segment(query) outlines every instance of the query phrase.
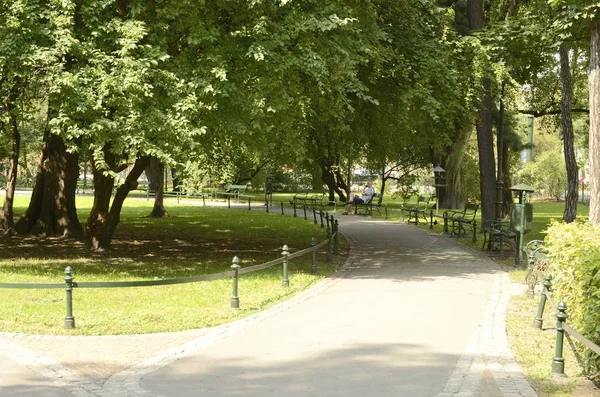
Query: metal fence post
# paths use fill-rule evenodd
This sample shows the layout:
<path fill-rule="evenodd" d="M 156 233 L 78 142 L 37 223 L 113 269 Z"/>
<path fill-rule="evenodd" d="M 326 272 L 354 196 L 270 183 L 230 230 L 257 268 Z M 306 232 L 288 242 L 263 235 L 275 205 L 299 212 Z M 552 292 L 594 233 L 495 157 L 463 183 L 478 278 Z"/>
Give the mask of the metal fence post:
<path fill-rule="evenodd" d="M 334 254 L 338 254 L 339 236 L 339 232 L 338 221 L 337 218 L 334 222 L 335 227 L 334 232 L 334 243 L 333 252 Z"/>
<path fill-rule="evenodd" d="M 328 213 L 325 213 L 325 217 L 327 225 L 327 235 L 329 239 L 329 237 L 331 228 L 330 230 L 329 216 Z"/>
<path fill-rule="evenodd" d="M 540 298 L 540 302 L 537 313 L 536 317 L 534 318 L 532 326 L 541 330 L 543 322 L 543 315 L 545 304 L 547 299 L 546 294 L 550 291 L 552 283 L 551 280 L 551 275 L 548 274 L 545 279 L 543 283 L 543 289 Z"/>
<path fill-rule="evenodd" d="M 75 329 L 75 320 L 73 316 L 72 309 L 72 300 L 73 280 L 74 278 L 72 274 L 72 269 L 69 265 L 65 269 L 65 273 L 64 280 L 66 284 L 66 306 L 65 329 Z"/>
<path fill-rule="evenodd" d="M 433 229 L 433 210 L 430 210 L 430 229 Z"/>
<path fill-rule="evenodd" d="M 328 262 L 328 263 L 332 261 L 331 248 L 331 239 L 332 235 L 330 230 L 328 226 L 327 233 L 327 240 L 328 238 L 327 247 L 327 257 L 326 262 Z M 329 227 L 329 224 L 328 225 Z"/>
<path fill-rule="evenodd" d="M 311 239 L 312 254 L 311 273 L 312 274 L 314 275 L 317 274 L 316 254 L 316 246 L 315 239 L 313 236 Z"/>
<path fill-rule="evenodd" d="M 477 242 L 477 232 L 476 234 L 477 226 L 477 222 L 475 221 L 473 221 L 473 233 L 472 242 L 475 243 Z"/>
<path fill-rule="evenodd" d="M 234 256 L 231 267 L 233 270 L 233 277 L 232 281 L 233 285 L 233 291 L 231 301 L 231 309 L 238 309 L 239 307 L 238 285 L 240 262 L 239 258 L 236 256 Z"/>
<path fill-rule="evenodd" d="M 251 208 L 251 198 L 248 198 L 248 209 L 250 212 Z M 267 207 L 268 209 L 268 206 Z"/>
<path fill-rule="evenodd" d="M 324 228 L 323 217 L 323 211 L 321 208 L 319 211 L 320 220 L 321 228 Z"/>
<path fill-rule="evenodd" d="M 284 245 L 282 254 L 283 256 L 283 276 L 282 285 L 285 287 L 289 286 L 288 271 L 288 260 L 289 250 L 287 245 Z"/>
<path fill-rule="evenodd" d="M 565 312 L 567 308 L 566 302 L 562 301 L 558 305 L 558 311 L 556 314 L 557 321 L 556 328 L 557 331 L 556 342 L 555 356 L 552 361 L 552 376 L 563 377 L 565 376 L 564 369 L 564 358 L 562 357 L 563 351 L 564 335 L 564 331 L 563 324 L 566 320 L 568 316 Z"/>
<path fill-rule="evenodd" d="M 297 217 L 297 214 L 296 201 L 293 201 L 293 216 L 296 217 Z"/>
<path fill-rule="evenodd" d="M 315 225 L 319 222 L 317 222 L 317 217 L 316 208 L 313 208 L 313 215 L 314 223 Z"/>
<path fill-rule="evenodd" d="M 280 203 L 281 211 L 281 215 L 284 215 L 284 204 L 282 200 Z"/>

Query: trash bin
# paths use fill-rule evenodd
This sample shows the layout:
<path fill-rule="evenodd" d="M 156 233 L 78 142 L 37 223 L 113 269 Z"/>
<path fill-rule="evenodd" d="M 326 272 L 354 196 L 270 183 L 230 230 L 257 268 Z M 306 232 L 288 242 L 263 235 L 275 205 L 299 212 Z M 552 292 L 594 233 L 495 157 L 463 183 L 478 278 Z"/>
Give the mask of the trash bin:
<path fill-rule="evenodd" d="M 525 234 L 531 231 L 531 227 L 533 215 L 533 206 L 531 203 L 519 204 L 515 203 L 511 205 L 510 218 L 510 229 L 516 232 L 520 233 Z"/>

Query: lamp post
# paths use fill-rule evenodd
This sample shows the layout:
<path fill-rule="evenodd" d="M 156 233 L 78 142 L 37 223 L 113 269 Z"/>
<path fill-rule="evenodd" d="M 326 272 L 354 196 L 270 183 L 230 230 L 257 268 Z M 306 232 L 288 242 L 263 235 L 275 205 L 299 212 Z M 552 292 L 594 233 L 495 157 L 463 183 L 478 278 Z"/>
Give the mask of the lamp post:
<path fill-rule="evenodd" d="M 434 177 L 434 182 L 436 189 L 436 216 L 440 215 L 439 214 L 439 187 L 445 185 L 441 183 L 442 181 L 443 175 L 446 171 L 438 164 L 434 169 L 433 167 Z"/>

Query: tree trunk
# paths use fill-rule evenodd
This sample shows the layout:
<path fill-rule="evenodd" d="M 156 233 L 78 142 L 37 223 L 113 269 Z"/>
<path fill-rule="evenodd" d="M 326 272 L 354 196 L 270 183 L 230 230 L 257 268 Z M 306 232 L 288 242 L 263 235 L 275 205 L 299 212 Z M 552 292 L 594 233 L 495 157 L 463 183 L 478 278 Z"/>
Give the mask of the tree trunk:
<path fill-rule="evenodd" d="M 323 182 L 328 186 L 329 194 L 329 202 L 331 203 L 335 202 L 335 194 L 337 194 L 341 201 L 345 202 L 347 200 L 346 191 L 347 185 L 343 181 L 343 177 L 341 180 L 341 174 L 337 171 L 332 170 L 332 167 L 324 162 L 320 162 L 321 169 Z"/>
<path fill-rule="evenodd" d="M 491 81 L 486 77 L 483 82 L 484 90 L 484 97 L 481 104 L 479 113 L 480 117 L 476 124 L 478 144 L 480 179 L 481 208 L 482 222 L 493 219 L 495 215 L 495 202 L 496 184 L 495 167 L 496 163 L 494 157 L 492 121 L 492 101 L 490 91 Z"/>
<path fill-rule="evenodd" d="M 589 93 L 589 117 L 590 123 L 589 142 L 590 182 L 590 194 L 589 221 L 596 225 L 600 225 L 600 20 L 593 25 L 591 30 L 590 47 L 590 62 L 588 79 Z"/>
<path fill-rule="evenodd" d="M 171 168 L 171 172 L 173 187 L 173 192 L 179 192 L 182 190 L 181 185 L 181 181 L 178 175 L 176 168 Z"/>
<path fill-rule="evenodd" d="M 112 239 L 117 226 L 120 221 L 120 215 L 124 201 L 130 191 L 137 189 L 138 185 L 138 179 L 147 167 L 147 166 L 150 161 L 150 157 L 139 157 L 136 161 L 133 167 L 127 176 L 123 185 L 119 186 L 115 194 L 110 211 L 109 232 L 110 239 Z"/>
<path fill-rule="evenodd" d="M 484 222 L 494 218 L 495 188 L 496 177 L 495 176 L 495 164 L 493 144 L 493 131 L 491 87 L 491 80 L 488 78 L 484 78 L 482 83 L 483 87 L 482 94 L 482 100 L 479 106 L 479 119 L 476 124 L 479 157 L 480 179 L 481 207 L 482 221 Z M 478 30 L 483 28 L 485 24 L 484 13 L 483 0 L 467 0 L 467 17 L 470 30 Z"/>
<path fill-rule="evenodd" d="M 570 64 L 569 61 L 569 48 L 567 44 L 563 42 L 560 46 L 559 52 L 560 56 L 560 73 L 562 85 L 561 118 L 561 125 L 565 160 L 567 175 L 567 192 L 565 200 L 565 208 L 562 220 L 568 223 L 572 222 L 576 219 L 578 196 L 578 167 L 576 162 L 574 146 L 574 136 L 571 115 L 571 100 L 572 94 Z"/>
<path fill-rule="evenodd" d="M 19 131 L 16 116 L 11 111 L 13 106 L 12 102 L 5 107 L 6 110 L 9 115 L 10 123 L 12 130 L 12 147 L 6 186 L 6 195 L 0 219 L 2 223 L 2 227 L 5 231 L 14 227 L 14 214 L 13 210 L 14 196 L 16 188 L 21 135 Z"/>
<path fill-rule="evenodd" d="M 114 183 L 114 179 L 111 175 L 105 174 L 102 169 L 98 169 L 94 161 L 92 163 L 92 169 L 94 189 L 94 200 L 93 205 L 86 223 L 86 244 L 89 249 L 96 252 L 100 252 L 109 248 L 111 239 L 109 231 L 110 215 L 109 211 Z"/>
<path fill-rule="evenodd" d="M 83 235 L 83 229 L 77 215 L 75 199 L 79 169 L 78 164 L 78 155 L 74 153 L 68 153 L 61 137 L 50 133 L 47 126 L 44 135 L 42 153 L 34 187 L 28 209 L 15 225 L 14 230 L 19 234 L 26 234 L 58 236 L 70 236 L 78 238 Z"/>
<path fill-rule="evenodd" d="M 472 127 L 465 128 L 457 124 L 456 127 L 458 137 L 447 158 L 445 164 L 445 193 L 444 198 L 441 203 L 442 208 L 456 209 L 464 207 L 465 199 L 463 192 L 463 184 L 462 165 L 463 157 L 472 133 Z"/>
<path fill-rule="evenodd" d="M 510 189 L 511 185 L 511 179 L 509 155 L 510 149 L 506 143 L 503 144 L 502 169 L 502 182 L 503 180 L 502 189 L 502 216 L 505 216 L 510 213 L 510 208 L 513 201 L 513 194 Z"/>
<path fill-rule="evenodd" d="M 157 157 L 152 157 L 149 162 L 148 166 L 146 168 L 146 173 L 148 176 L 148 170 L 151 169 L 154 175 L 155 197 L 153 209 L 149 216 L 159 218 L 170 216 L 169 215 L 164 206 L 164 172 L 165 168 L 161 161 Z"/>
<path fill-rule="evenodd" d="M 147 166 L 149 161 L 149 157 L 143 157 L 137 159 L 132 169 L 127 176 L 123 185 L 119 186 L 112 201 L 112 205 L 110 205 L 114 183 L 114 178 L 108 175 L 104 175 L 103 170 L 98 170 L 93 163 L 92 167 L 94 178 L 94 203 L 86 224 L 86 244 L 91 251 L 101 252 L 110 248 L 110 244 L 117 226 L 120 221 L 120 215 L 124 201 L 130 191 L 137 188 L 137 180 Z M 108 148 L 105 148 L 105 159 L 108 164 L 115 164 L 114 155 L 110 154 Z"/>

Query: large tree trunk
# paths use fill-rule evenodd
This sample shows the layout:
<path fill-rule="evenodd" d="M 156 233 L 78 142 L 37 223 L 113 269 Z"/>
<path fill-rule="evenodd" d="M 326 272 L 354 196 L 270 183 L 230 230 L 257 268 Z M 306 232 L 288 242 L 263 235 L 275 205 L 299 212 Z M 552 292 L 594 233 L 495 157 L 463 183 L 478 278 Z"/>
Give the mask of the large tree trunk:
<path fill-rule="evenodd" d="M 13 101 L 16 97 L 10 98 L 10 103 L 5 106 L 5 110 L 9 114 L 10 124 L 12 131 L 12 147 L 7 179 L 5 199 L 0 217 L 2 224 L 2 228 L 9 231 L 14 225 L 14 219 L 13 206 L 17 180 L 18 164 L 21 138 L 16 117 L 11 111 L 13 107 Z"/>
<path fill-rule="evenodd" d="M 600 225 L 600 20 L 594 24 L 591 30 L 590 47 L 590 62 L 588 79 L 589 93 L 589 117 L 590 121 L 589 142 L 590 184 L 590 196 L 589 219 L 593 224 Z"/>
<path fill-rule="evenodd" d="M 130 191 L 137 188 L 137 180 L 147 166 L 149 161 L 149 157 L 143 157 L 137 159 L 132 170 L 129 172 L 123 185 L 119 186 L 112 201 L 112 206 L 110 205 L 114 183 L 114 178 L 108 175 L 104 175 L 103 171 L 98 169 L 92 164 L 94 179 L 94 203 L 86 224 L 86 244 L 92 251 L 101 252 L 110 248 L 111 241 L 117 226 L 120 221 L 120 215 L 124 201 Z M 115 156 L 110 153 L 108 147 L 104 151 L 107 164 L 115 164 Z"/>
<path fill-rule="evenodd" d="M 102 169 L 98 169 L 94 161 L 92 167 L 94 190 L 94 199 L 91 211 L 86 223 L 86 246 L 93 251 L 100 252 L 109 248 L 111 239 L 109 231 L 110 215 L 109 211 L 114 183 L 114 178 L 110 175 L 104 173 Z M 105 159 L 108 153 L 105 149 Z M 107 160 L 108 165 L 112 163 Z"/>
<path fill-rule="evenodd" d="M 567 192 L 565 200 L 565 208 L 562 220 L 568 223 L 572 222 L 576 219 L 578 196 L 578 167 L 576 162 L 574 146 L 574 136 L 571 115 L 571 100 L 572 94 L 570 64 L 569 61 L 569 48 L 567 44 L 563 42 L 560 46 L 559 52 L 560 56 L 560 73 L 562 85 L 561 118 L 561 125 L 565 160 L 567 175 Z"/>
<path fill-rule="evenodd" d="M 133 167 L 127 176 L 123 185 L 119 186 L 115 194 L 110 211 L 109 233 L 110 239 L 113 236 L 117 226 L 120 221 L 120 215 L 124 201 L 130 191 L 137 189 L 138 185 L 138 179 L 146 168 L 150 160 L 150 157 L 139 157 L 136 161 Z"/>
<path fill-rule="evenodd" d="M 510 208 L 513 201 L 513 194 L 510 189 L 512 181 L 511 182 L 510 164 L 509 157 L 510 149 L 506 143 L 503 145 L 502 178 L 503 183 L 502 186 L 502 216 L 505 216 L 510 213 Z"/>
<path fill-rule="evenodd" d="M 463 193 L 463 182 L 462 167 L 463 157 L 469 142 L 472 132 L 472 127 L 465 128 L 457 124 L 456 126 L 457 134 L 457 138 L 445 162 L 445 194 L 440 207 L 453 209 L 465 207 L 464 206 L 466 200 Z"/>
<path fill-rule="evenodd" d="M 492 112 L 492 101 L 490 91 L 491 81 L 487 78 L 483 80 L 484 90 L 484 97 L 481 104 L 479 113 L 480 117 L 476 124 L 478 144 L 480 179 L 481 208 L 482 222 L 495 218 L 495 201 L 496 185 L 494 149 L 493 147 Z"/>
<path fill-rule="evenodd" d="M 160 218 L 169 216 L 169 215 L 164 206 L 164 173 L 165 167 L 158 158 L 152 157 L 149 162 L 148 166 L 146 168 L 146 175 L 151 175 L 152 175 L 152 181 L 155 188 L 155 197 L 153 209 L 149 216 Z M 149 177 L 150 182 L 150 176 Z"/>
<path fill-rule="evenodd" d="M 320 162 L 321 169 L 323 182 L 328 186 L 329 196 L 329 202 L 331 203 L 335 202 L 335 194 L 337 194 L 341 201 L 345 202 L 347 200 L 346 191 L 348 185 L 344 181 L 344 179 L 339 170 L 333 170 L 331 165 L 324 162 Z"/>
<path fill-rule="evenodd" d="M 41 235 L 82 237 L 83 229 L 77 215 L 75 200 L 78 174 L 79 174 L 77 153 L 68 153 L 61 137 L 50 133 L 47 126 L 44 135 L 42 154 L 30 203 L 28 209 L 15 225 L 14 230 L 20 234 L 37 234 Z"/>
<path fill-rule="evenodd" d="M 496 180 L 495 173 L 495 164 L 493 144 L 493 131 L 491 87 L 491 80 L 488 78 L 483 78 L 482 102 L 479 106 L 479 119 L 476 124 L 478 145 L 480 176 L 481 207 L 482 221 L 484 222 L 494 218 L 494 208 L 495 184 Z M 485 24 L 483 0 L 467 0 L 467 16 L 470 30 L 478 30 L 483 28 Z"/>

